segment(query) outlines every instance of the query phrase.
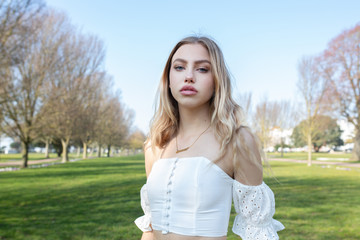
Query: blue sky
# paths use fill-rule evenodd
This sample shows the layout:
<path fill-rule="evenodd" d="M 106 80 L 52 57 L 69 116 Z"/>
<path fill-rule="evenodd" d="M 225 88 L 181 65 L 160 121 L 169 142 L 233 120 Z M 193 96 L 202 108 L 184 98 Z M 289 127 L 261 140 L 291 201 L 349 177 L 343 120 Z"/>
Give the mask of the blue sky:
<path fill-rule="evenodd" d="M 135 125 L 146 133 L 154 110 L 154 99 L 158 83 L 167 58 L 173 46 L 182 38 L 190 34 L 210 35 L 216 40 L 222 49 L 235 84 L 234 96 L 240 92 L 252 92 L 255 102 L 266 95 L 270 100 L 293 99 L 297 92 L 296 85 L 298 78 L 296 67 L 299 59 L 305 55 L 314 55 L 326 48 L 328 42 L 343 30 L 353 27 L 360 22 L 360 0 L 328 0 L 246 1 L 240 0 L 216 1 L 210 0 L 176 1 L 166 0 L 158 1 L 144 0 L 140 1 L 132 0 L 121 1 L 109 0 L 47 0 L 47 5 L 67 13 L 73 24 L 81 28 L 84 33 L 93 33 L 105 42 L 106 50 L 106 71 L 113 76 L 115 87 L 122 91 L 122 100 L 127 106 L 135 111 Z"/>

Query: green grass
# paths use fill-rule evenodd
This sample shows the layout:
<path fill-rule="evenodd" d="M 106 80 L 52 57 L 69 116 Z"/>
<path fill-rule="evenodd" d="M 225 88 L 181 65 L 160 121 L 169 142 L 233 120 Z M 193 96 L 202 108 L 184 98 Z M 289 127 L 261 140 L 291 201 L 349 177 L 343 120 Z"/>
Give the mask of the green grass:
<path fill-rule="evenodd" d="M 19 153 L 15 154 L 0 154 L 0 162 L 19 161 L 23 160 L 22 159 L 22 155 Z M 43 160 L 48 158 L 45 158 L 45 154 L 43 153 L 29 153 L 28 158 L 29 162 L 31 160 Z M 70 160 L 71 159 L 82 157 L 82 155 L 81 153 L 78 157 L 76 153 L 70 153 L 69 156 Z M 49 156 L 49 158 L 59 158 L 56 153 L 50 153 Z"/>
<path fill-rule="evenodd" d="M 144 161 L 142 155 L 131 157 L 92 159 L 37 169 L 26 169 L 14 172 L 8 172 L 0 173 L 0 239 L 47 239 L 51 240 L 64 239 L 86 240 L 95 239 L 140 239 L 141 233 L 136 227 L 133 222 L 137 217 L 142 215 L 139 192 L 146 179 L 144 171 Z M 309 239 L 318 239 L 335 240 L 342 239 L 360 239 L 360 176 L 359 171 L 344 171 L 318 166 L 307 167 L 303 164 L 288 163 L 271 161 L 272 169 L 276 178 L 265 176 L 265 180 L 275 193 L 277 206 L 275 218 L 281 221 L 287 228 L 279 233 L 280 239 L 292 240 Z M 228 239 L 239 239 L 230 230 L 232 225 L 230 222 Z M 232 223 L 235 215 L 233 210 L 230 218 Z"/>
<path fill-rule="evenodd" d="M 0 162 L 17 161 L 23 160 L 21 154 L 0 154 Z M 44 154 L 42 153 L 29 153 L 29 160 L 39 160 L 46 159 Z M 49 158 L 57 158 L 57 154 L 51 153 L 50 155 L 49 153 Z"/>
<path fill-rule="evenodd" d="M 312 155 L 312 160 L 317 160 L 317 158 L 327 158 L 331 159 L 326 161 L 336 161 L 336 159 L 343 159 L 345 158 L 350 159 L 351 157 L 351 153 L 319 153 L 313 152 Z M 308 154 L 307 152 L 292 152 L 290 153 L 284 153 L 284 154 L 283 158 L 292 159 L 303 160 L 307 160 Z M 281 158 L 281 153 L 276 152 L 274 153 L 267 153 L 267 156 L 270 158 Z"/>
<path fill-rule="evenodd" d="M 286 230 L 279 232 L 280 239 L 292 240 L 293 239 L 324 239 L 328 240 L 351 239 L 360 239 L 360 235 L 359 231 L 360 227 L 360 169 L 348 171 L 340 170 L 333 168 L 324 168 L 318 165 L 308 167 L 303 164 L 299 164 L 278 162 L 271 162 L 273 172 L 279 183 L 273 178 L 266 178 L 267 182 L 274 192 L 276 196 L 276 217 L 286 226 Z"/>

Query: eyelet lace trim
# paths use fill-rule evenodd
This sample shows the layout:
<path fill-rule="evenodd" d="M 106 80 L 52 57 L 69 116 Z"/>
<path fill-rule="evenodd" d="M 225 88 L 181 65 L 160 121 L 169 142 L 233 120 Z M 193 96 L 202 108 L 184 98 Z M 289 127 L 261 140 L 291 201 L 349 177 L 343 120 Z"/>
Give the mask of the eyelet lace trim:
<path fill-rule="evenodd" d="M 144 232 L 151 231 L 152 231 L 151 224 L 151 212 L 148 197 L 146 184 L 144 184 L 140 191 L 141 201 L 141 206 L 144 212 L 144 215 L 138 218 L 134 221 L 138 228 Z"/>
<path fill-rule="evenodd" d="M 277 232 L 286 228 L 278 221 L 272 218 L 275 213 L 275 199 L 272 191 L 264 182 L 257 186 L 248 186 L 234 180 L 233 189 L 233 198 L 235 210 L 237 214 L 232 230 L 244 240 L 274 240 L 279 239 Z"/>

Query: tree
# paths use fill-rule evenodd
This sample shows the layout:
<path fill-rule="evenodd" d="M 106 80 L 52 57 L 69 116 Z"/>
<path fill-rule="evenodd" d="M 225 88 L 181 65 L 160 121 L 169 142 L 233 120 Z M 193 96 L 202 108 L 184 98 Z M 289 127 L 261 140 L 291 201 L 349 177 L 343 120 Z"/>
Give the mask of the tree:
<path fill-rule="evenodd" d="M 270 132 L 273 128 L 277 126 L 277 122 L 279 114 L 280 109 L 278 108 L 278 104 L 274 101 L 270 101 L 265 98 L 257 104 L 255 109 L 255 113 L 253 117 L 254 127 L 259 138 L 262 144 L 265 149 L 269 147 L 270 139 Z"/>
<path fill-rule="evenodd" d="M 314 121 L 317 126 L 317 131 L 313 132 L 312 140 L 313 147 L 317 153 L 321 147 L 326 145 L 333 146 L 339 146 L 344 144 L 341 138 L 341 134 L 342 132 L 339 125 L 338 125 L 336 120 L 328 116 L 323 115 L 319 115 Z M 294 128 L 293 133 L 291 137 L 296 147 L 302 147 L 307 144 L 307 140 L 305 135 L 302 133 L 304 132 L 303 128 L 306 128 L 307 120 L 303 120 Z"/>
<path fill-rule="evenodd" d="M 43 4 L 41 1 L 33 0 L 28 0 L 24 1 L 20 0 L 2 0 L 0 3 L 0 75 L 0 105 L 4 102 L 7 101 L 6 94 L 6 89 L 9 82 L 9 68 L 17 64 L 22 61 L 22 52 L 26 47 L 27 36 L 32 34 L 33 28 L 29 27 L 28 23 L 33 21 L 33 18 L 39 14 L 43 8 Z M 0 123 L 3 118 L 0 106 Z"/>
<path fill-rule="evenodd" d="M 107 148 L 107 157 L 110 157 L 111 147 L 116 146 L 120 147 L 125 144 L 125 140 L 127 139 L 133 119 L 133 112 L 124 106 L 119 99 L 119 94 L 115 94 L 115 95 L 103 100 L 101 107 L 102 110 L 100 116 L 96 129 L 97 134 L 96 139 L 98 143 L 98 155 L 100 158 L 101 148 L 104 144 Z"/>
<path fill-rule="evenodd" d="M 42 11 L 43 7 L 42 1 L 36 0 L 2 0 L 0 3 L 0 56 L 1 54 L 0 63 L 0 67 L 1 69 L 9 67 L 15 65 L 19 62 L 21 62 L 21 53 L 22 49 L 26 48 L 24 45 L 26 41 L 28 35 L 23 33 L 31 34 L 31 29 L 27 23 L 32 20 Z M 0 83 L 5 83 L 1 81 Z"/>
<path fill-rule="evenodd" d="M 320 60 L 320 67 L 322 75 L 328 80 L 331 87 L 328 98 L 332 100 L 333 105 L 337 111 L 351 123 L 355 126 L 355 133 L 354 146 L 352 158 L 356 160 L 360 160 L 360 23 L 354 27 L 344 31 L 330 41 L 327 48 L 323 52 L 319 58 Z"/>
<path fill-rule="evenodd" d="M 276 111 L 278 114 L 276 118 L 276 125 L 279 127 L 281 135 L 280 143 L 281 149 L 281 157 L 283 157 L 283 153 L 285 145 L 284 140 L 284 131 L 290 128 L 294 127 L 295 119 L 297 119 L 297 113 L 295 105 L 290 102 L 291 101 L 285 100 L 280 101 L 275 103 L 275 108 L 279 108 Z"/>
<path fill-rule="evenodd" d="M 146 140 L 146 136 L 145 135 L 141 130 L 138 129 L 134 131 L 129 137 L 128 143 L 130 148 L 134 150 L 139 149 L 143 149 L 145 140 Z"/>
<path fill-rule="evenodd" d="M 83 149 L 83 159 L 87 159 L 87 150 L 89 145 L 95 138 L 95 134 L 96 124 L 100 116 L 100 106 L 101 100 L 105 97 L 104 95 L 110 83 L 110 78 L 104 73 L 96 73 L 91 77 L 87 87 L 82 89 L 83 93 L 79 92 L 80 95 L 86 98 L 82 105 L 78 115 L 79 119 L 76 133 L 76 137 L 80 139 Z"/>
<path fill-rule="evenodd" d="M 311 166 L 312 162 L 311 158 L 313 141 L 314 136 L 318 130 L 318 126 L 315 120 L 324 110 L 326 105 L 326 101 L 325 95 L 328 89 L 328 81 L 324 78 L 321 77 L 317 68 L 317 63 L 313 57 L 304 57 L 298 62 L 298 67 L 299 79 L 297 85 L 304 102 L 304 114 L 306 117 L 305 123 L 303 128 L 301 128 L 302 132 L 302 135 L 306 136 L 306 138 L 308 149 L 308 166 Z"/>
<path fill-rule="evenodd" d="M 60 140 L 62 144 L 62 162 L 69 162 L 68 153 L 68 148 L 71 139 L 79 138 L 79 133 L 82 129 L 82 123 L 87 124 L 89 122 L 83 122 L 87 113 L 92 110 L 93 103 L 93 97 L 97 95 L 99 90 L 102 90 L 97 87 L 101 84 L 101 79 L 97 77 L 103 72 L 104 49 L 103 44 L 97 37 L 90 35 L 84 35 L 79 32 L 74 31 L 72 26 L 67 26 L 65 34 L 66 38 L 62 42 L 57 54 L 61 56 L 61 60 L 57 63 L 54 75 L 50 77 L 49 83 L 46 87 L 46 93 L 43 99 L 44 105 L 42 109 L 42 119 L 43 125 L 47 125 L 52 131 L 51 135 Z M 56 14 L 54 18 L 67 19 L 61 15 Z"/>
<path fill-rule="evenodd" d="M 10 144 L 10 148 L 15 149 L 20 149 L 21 145 L 21 143 L 19 142 L 13 142 Z"/>
<path fill-rule="evenodd" d="M 1 111 L 3 115 L 3 120 L 1 124 L 2 130 L 9 136 L 20 139 L 22 146 L 22 158 L 23 160 L 22 167 L 27 167 L 29 143 L 36 137 L 35 124 L 39 116 L 38 114 L 42 103 L 41 99 L 43 92 L 43 87 L 53 71 L 57 59 L 54 55 L 58 48 L 59 44 L 62 40 L 59 36 L 56 28 L 51 23 L 49 16 L 45 13 L 36 15 L 26 23 L 24 34 L 27 38 L 22 47 L 21 56 L 21 61 L 9 67 L 6 71 L 7 75 L 3 75 L 6 79 L 7 83 L 0 97 L 1 107 Z"/>

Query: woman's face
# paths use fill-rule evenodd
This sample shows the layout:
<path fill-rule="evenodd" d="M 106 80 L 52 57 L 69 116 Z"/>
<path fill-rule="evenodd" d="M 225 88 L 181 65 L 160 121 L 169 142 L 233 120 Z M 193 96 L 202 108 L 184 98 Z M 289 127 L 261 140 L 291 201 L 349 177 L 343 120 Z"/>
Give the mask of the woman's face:
<path fill-rule="evenodd" d="M 170 81 L 169 85 L 172 95 L 179 105 L 179 107 L 196 108 L 207 105 L 207 106 L 214 92 L 214 81 L 209 54 L 206 48 L 200 44 L 186 44 L 182 46 L 177 50 L 172 59 L 169 77 Z"/>

